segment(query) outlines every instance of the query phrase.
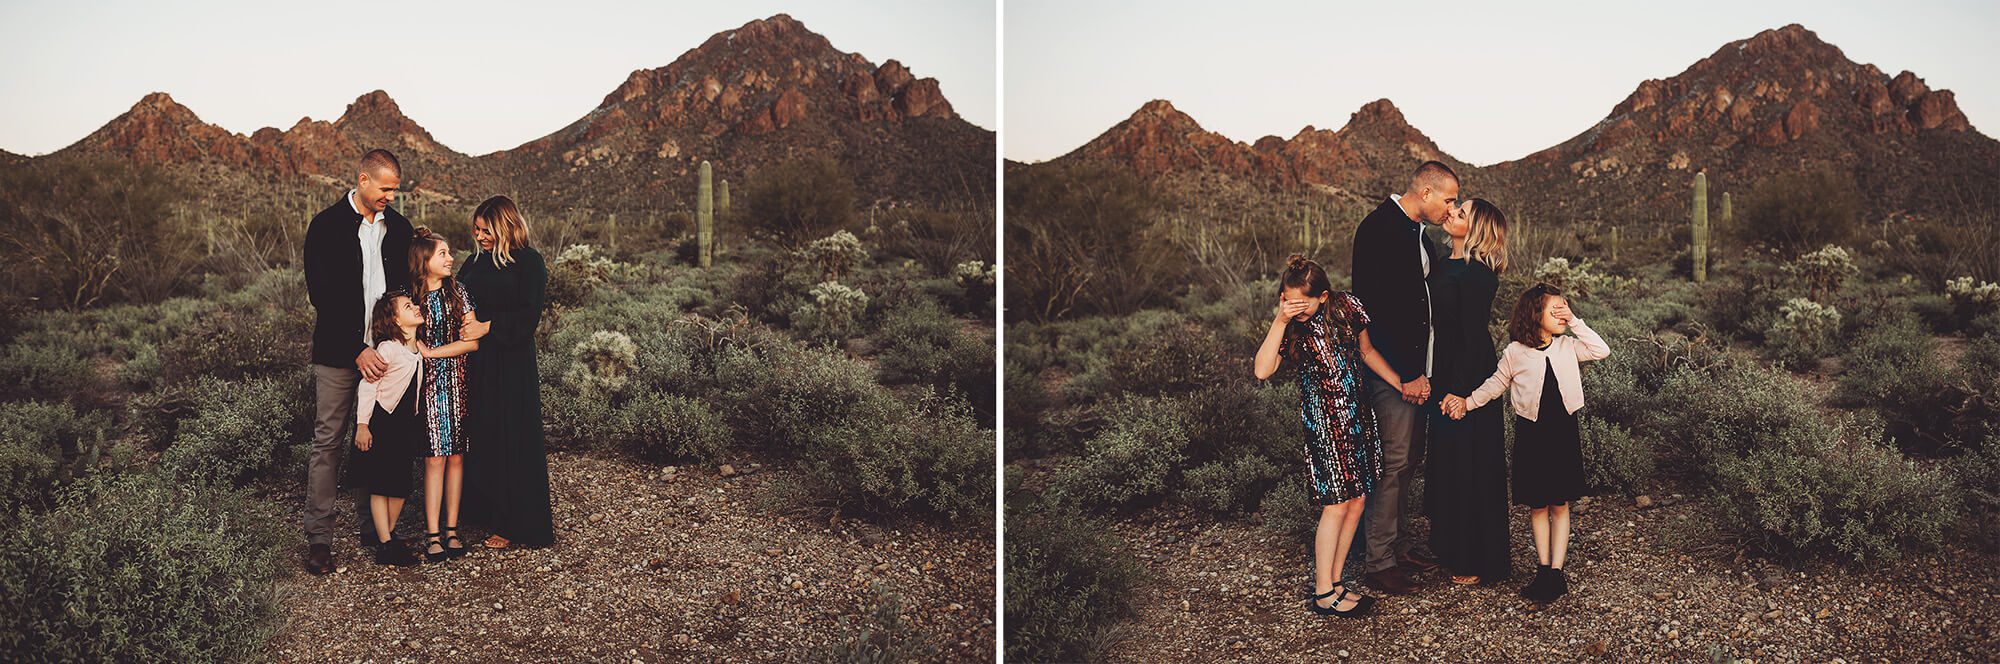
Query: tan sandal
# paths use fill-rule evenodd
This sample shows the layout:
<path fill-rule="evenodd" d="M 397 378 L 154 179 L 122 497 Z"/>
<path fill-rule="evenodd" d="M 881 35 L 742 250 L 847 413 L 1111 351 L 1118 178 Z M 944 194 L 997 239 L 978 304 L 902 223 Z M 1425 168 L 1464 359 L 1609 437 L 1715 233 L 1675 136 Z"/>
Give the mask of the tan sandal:
<path fill-rule="evenodd" d="M 502 536 L 496 534 L 488 537 L 483 543 L 484 547 L 490 549 L 507 549 L 512 543 Z"/>
<path fill-rule="evenodd" d="M 1459 585 L 1474 585 L 1479 584 L 1481 580 L 1479 576 L 1474 575 L 1462 576 L 1453 574 L 1450 578 L 1452 583 Z"/>

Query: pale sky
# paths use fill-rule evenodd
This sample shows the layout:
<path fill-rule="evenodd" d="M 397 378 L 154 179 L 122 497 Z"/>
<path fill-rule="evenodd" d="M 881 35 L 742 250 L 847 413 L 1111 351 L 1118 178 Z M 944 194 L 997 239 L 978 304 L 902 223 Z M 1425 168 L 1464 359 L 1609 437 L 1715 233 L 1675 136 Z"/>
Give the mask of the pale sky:
<path fill-rule="evenodd" d="M 164 91 L 208 122 L 245 135 L 266 126 L 288 129 L 303 116 L 332 121 L 359 95 L 384 88 L 409 116 L 454 150 L 475 155 L 511 148 L 560 129 L 590 111 L 634 70 L 665 66 L 712 35 L 773 14 L 788 13 L 843 52 L 858 52 L 876 64 L 896 58 L 920 77 L 934 77 L 961 117 L 985 129 L 997 127 L 995 0 L 806 1 L 708 0 L 697 2 L 612 2 L 599 0 L 455 2 L 46 1 L 0 1 L 0 148 L 30 156 L 52 152 L 85 137 L 153 91 Z"/>
<path fill-rule="evenodd" d="M 1165 98 L 1209 129 L 1246 144 L 1271 133 L 1288 138 L 1307 125 L 1337 130 L 1360 105 L 1389 97 L 1414 125 L 1454 156 L 1479 166 L 1514 159 L 1560 143 L 1590 128 L 1646 79 L 1672 77 L 1726 43 L 1797 22 L 1860 64 L 1874 63 L 1889 76 L 1910 69 L 1935 89 L 1951 89 L 1972 125 L 1990 137 L 2000 133 L 2000 3 L 1992 0 L 1636 2 L 1349 2 L 1007 0 L 1005 7 L 1005 157 L 1036 162 L 1063 155 L 1123 120 L 1148 100 Z"/>

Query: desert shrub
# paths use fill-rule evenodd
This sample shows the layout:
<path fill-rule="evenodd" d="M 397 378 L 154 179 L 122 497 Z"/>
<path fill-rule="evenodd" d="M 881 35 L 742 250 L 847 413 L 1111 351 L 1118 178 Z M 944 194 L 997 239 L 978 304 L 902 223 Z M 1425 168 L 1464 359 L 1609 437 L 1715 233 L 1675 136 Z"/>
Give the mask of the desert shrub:
<path fill-rule="evenodd" d="M 1839 435 L 1793 444 L 1764 445 L 1741 457 L 1719 458 L 1713 465 L 1722 526 L 1758 541 L 1766 551 L 1784 558 L 1825 555 L 1860 563 L 1897 557 L 1905 548 L 1939 545 L 1946 528 L 1958 513 L 1958 496 L 1942 473 L 1909 460 L 1883 443 L 1880 426 L 1850 421 L 1839 424 Z"/>
<path fill-rule="evenodd" d="M 817 269 L 822 281 L 838 281 L 864 264 L 868 258 L 868 252 L 857 237 L 845 230 L 839 230 L 828 236 L 811 242 L 799 250 L 799 257 Z"/>
<path fill-rule="evenodd" d="M 1733 234 L 1744 243 L 1763 245 L 1789 254 L 1828 244 L 1841 244 L 1851 238 L 1864 213 L 1865 207 L 1860 191 L 1850 173 L 1828 166 L 1809 170 L 1780 173 L 1757 183 L 1736 211 L 1741 221 L 1733 225 Z"/>
<path fill-rule="evenodd" d="M 1006 658 L 1021 661 L 1094 661 L 1103 656 L 1111 641 L 1116 623 L 1132 614 L 1131 592 L 1140 572 L 1134 560 L 1114 547 L 1104 523 L 1071 511 L 1012 511 L 1010 507 L 1020 503 L 1010 491 L 1004 558 L 1006 610 Z"/>
<path fill-rule="evenodd" d="M 637 347 L 631 339 L 623 333 L 601 330 L 592 333 L 589 338 L 577 344 L 571 351 L 572 360 L 567 371 L 562 376 L 563 385 L 583 395 L 608 398 L 625 390 L 637 368 Z"/>
<path fill-rule="evenodd" d="M 1972 540 L 1989 552 L 2000 549 L 2000 431 L 1988 428 L 1983 444 L 1977 449 L 1949 461 L 1949 469 L 1957 481 L 1957 490 L 1966 503 L 1963 512 L 1964 529 Z"/>
<path fill-rule="evenodd" d="M 80 309 L 108 302 L 154 302 L 186 290 L 205 260 L 196 224 L 179 213 L 187 202 L 186 192 L 166 170 L 116 160 L 94 159 L 40 161 L 0 171 L 0 247 L 0 270 L 7 294 L 33 301 L 38 307 Z"/>
<path fill-rule="evenodd" d="M 796 330 L 807 339 L 833 342 L 842 341 L 855 335 L 867 308 L 869 296 L 861 290 L 836 282 L 829 281 L 813 286 L 808 294 L 808 299 L 791 312 L 791 320 Z"/>
<path fill-rule="evenodd" d="M 311 400 L 309 383 L 296 374 L 290 376 L 257 378 L 235 383 L 209 377 L 197 378 L 192 393 L 201 397 L 195 404 L 192 418 L 180 425 L 176 436 L 159 461 L 163 471 L 180 481 L 237 487 L 278 472 L 298 472 L 309 448 Z"/>
<path fill-rule="evenodd" d="M 1977 321 L 2000 310 L 2000 284 L 1989 282 L 1978 282 L 1970 277 L 1958 277 L 1945 282 L 1944 294 L 1949 305 L 1950 329 L 1959 331 L 1974 328 Z"/>
<path fill-rule="evenodd" d="M 548 266 L 549 272 L 545 294 L 548 304 L 553 307 L 570 307 L 582 304 L 591 292 L 613 280 L 622 270 L 621 266 L 607 255 L 602 254 L 593 245 L 579 244 L 566 246 Z"/>
<path fill-rule="evenodd" d="M 721 457 L 728 449 L 732 433 L 725 420 L 705 403 L 696 399 L 644 389 L 621 403 L 602 438 L 592 441 L 650 462 L 661 463 L 691 459 L 711 462 Z"/>
<path fill-rule="evenodd" d="M 1946 387 L 1947 372 L 1936 357 L 1936 343 L 1920 325 L 1906 318 L 1889 320 L 1864 328 L 1855 343 L 1843 357 L 1844 373 L 1840 376 L 1835 397 L 1837 404 L 1873 408 L 1886 422 L 1891 436 L 1907 449 L 1936 449 L 1950 422 L 1949 403 L 1952 395 Z"/>
<path fill-rule="evenodd" d="M 1765 333 L 1778 319 L 1778 313 L 1785 301 L 1797 293 L 1791 282 L 1784 277 L 1781 266 L 1756 255 L 1750 255 L 1729 265 L 1711 282 L 1713 291 L 1702 300 L 1703 320 L 1722 333 L 1741 340 L 1761 341 Z"/>
<path fill-rule="evenodd" d="M 1641 493 L 1650 481 L 1655 469 L 1654 452 L 1623 427 L 1585 413 L 1579 420 L 1582 457 L 1588 486 L 1599 491 L 1615 491 L 1629 495 Z"/>
<path fill-rule="evenodd" d="M 1838 291 L 1845 282 L 1857 274 L 1859 270 L 1848 251 L 1842 247 L 1829 244 L 1816 251 L 1804 254 L 1786 265 L 1786 272 L 1803 286 L 1814 301 L 1827 302 L 1830 295 Z"/>
<path fill-rule="evenodd" d="M 1262 527 L 1267 530 L 1284 536 L 1309 537 L 1316 528 L 1322 511 L 1312 498 L 1307 487 L 1308 479 L 1303 472 L 1296 470 L 1282 477 L 1262 499 L 1259 505 L 1259 516 Z"/>
<path fill-rule="evenodd" d="M 1221 382 L 1229 375 L 1225 371 L 1234 368 L 1240 373 L 1241 365 L 1230 361 L 1230 354 L 1221 339 L 1212 331 L 1191 323 L 1166 326 L 1153 336 L 1131 335 L 1137 340 L 1134 345 L 1113 351 L 1106 375 L 1119 386 L 1136 394 L 1175 394 L 1184 393 Z"/>
<path fill-rule="evenodd" d="M 104 451 L 110 422 L 101 412 L 88 411 L 80 413 L 69 403 L 31 401 L 0 403 L 0 506 L 0 523 L 14 518 L 14 507 L 45 506 L 53 488 L 89 471 Z"/>
<path fill-rule="evenodd" d="M 1019 171 L 1006 177 L 1005 252 L 1008 265 L 1007 312 L 1016 318 L 1039 322 L 1092 314 L 1126 314 L 1165 300 L 1166 290 L 1183 271 L 1172 257 L 1170 245 L 1150 232 L 1153 213 L 1158 205 L 1153 188 L 1128 171 L 1087 165 L 1070 165 Z"/>
<path fill-rule="evenodd" d="M 787 247 L 795 247 L 817 238 L 821 238 L 851 225 L 856 207 L 856 192 L 853 182 L 835 161 L 828 157 L 812 157 L 782 163 L 759 170 L 750 181 L 744 200 L 744 214 L 738 215 L 752 231 Z"/>
<path fill-rule="evenodd" d="M 1212 461 L 1187 469 L 1177 496 L 1181 502 L 1196 508 L 1223 514 L 1255 510 L 1273 484 L 1286 475 L 1286 467 L 1261 455 L 1247 454 L 1227 461 Z"/>
<path fill-rule="evenodd" d="M 60 398 L 70 400 L 87 399 L 102 388 L 94 361 L 81 350 L 69 344 L 34 344 L 18 341 L 8 345 L 0 357 L 0 393 L 11 399 L 33 398 L 42 399 Z"/>
<path fill-rule="evenodd" d="M 874 606 L 868 615 L 861 618 L 831 645 L 818 652 L 821 661 L 861 664 L 888 664 L 937 661 L 941 650 L 935 637 L 927 636 L 913 626 L 904 614 L 905 606 L 901 597 L 878 584 L 874 588 Z"/>
<path fill-rule="evenodd" d="M 163 368 L 168 380 L 181 380 L 205 374 L 228 380 L 283 371 L 295 371 L 308 363 L 312 316 L 300 307 L 266 307 L 254 308 L 220 307 L 204 320 L 168 338 L 160 348 L 160 353 L 174 360 Z"/>
<path fill-rule="evenodd" d="M 1997 438 L 1986 428 L 2000 422 L 2000 335 L 1987 335 L 1974 340 L 1970 343 L 1949 376 L 1951 388 L 1948 392 L 1953 402 L 1947 407 L 1952 419 L 1944 438 L 1960 446 L 1977 446 L 1983 440 L 1989 445 Z"/>
<path fill-rule="evenodd" d="M 1770 447 L 1811 448 L 1837 436 L 1840 432 L 1817 411 L 1815 398 L 1790 374 L 1758 366 L 1743 364 L 1716 371 L 1676 368 L 1667 376 L 1642 422 L 1632 430 L 1643 440 L 1656 440 L 1667 467 L 1699 476 L 1712 472 L 1712 465 L 1724 459 L 1742 456 L 1755 449 Z"/>
<path fill-rule="evenodd" d="M 985 422 L 991 422 L 994 403 L 994 350 L 990 337 L 966 328 L 932 300 L 918 299 L 886 311 L 875 335 L 880 353 L 876 359 L 879 379 L 889 385 L 916 384 L 929 386 L 941 392 L 956 392 L 970 402 Z"/>
<path fill-rule="evenodd" d="M 1803 298 L 1792 298 L 1779 309 L 1780 315 L 1766 333 L 1766 351 L 1771 359 L 1790 369 L 1801 370 L 1809 368 L 1820 359 L 1832 353 L 1834 340 L 1840 328 L 1841 315 L 1837 309 Z"/>
<path fill-rule="evenodd" d="M 994 318 L 992 305 L 996 294 L 997 274 L 994 266 L 983 261 L 975 260 L 958 263 L 953 269 L 952 274 L 953 283 L 960 289 L 962 298 L 960 302 L 961 306 L 958 310 L 964 313 L 976 314 L 985 319 L 990 320 Z"/>
<path fill-rule="evenodd" d="M 1167 495 L 1177 470 L 1182 468 L 1190 438 L 1188 418 L 1169 398 L 1127 396 L 1113 405 L 1108 427 L 1086 442 L 1082 455 L 1065 460 L 1057 470 L 1048 491 L 1050 499 L 1095 511 L 1115 510 L 1156 502 Z"/>
<path fill-rule="evenodd" d="M 274 585 L 280 569 L 282 517 L 232 491 L 183 483 L 148 473 L 82 482 L 62 492 L 53 511 L 31 515 L 0 542 L 0 593 L 9 599 L 0 605 L 0 648 L 15 661 L 249 661 L 258 658 L 279 625 Z"/>
<path fill-rule="evenodd" d="M 1568 298 L 1583 300 L 1612 296 L 1621 291 L 1631 288 L 1635 283 L 1632 279 L 1611 275 L 1598 270 L 1594 261 L 1588 259 L 1572 264 L 1566 257 L 1550 257 L 1533 270 L 1534 280 L 1558 287 Z M 1496 296 L 1496 302 L 1504 300 L 1510 314 L 1515 297 L 1519 295 L 1518 291 Z M 1494 320 L 1506 320 L 1506 315 L 1497 316 Z"/>

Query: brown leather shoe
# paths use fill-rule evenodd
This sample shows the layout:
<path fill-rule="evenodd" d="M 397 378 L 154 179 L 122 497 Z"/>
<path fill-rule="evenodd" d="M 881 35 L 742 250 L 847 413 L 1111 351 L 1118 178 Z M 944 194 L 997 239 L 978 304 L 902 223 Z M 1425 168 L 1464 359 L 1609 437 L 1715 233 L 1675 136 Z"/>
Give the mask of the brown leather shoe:
<path fill-rule="evenodd" d="M 1413 550 L 1398 556 L 1396 562 L 1399 567 L 1414 573 L 1426 573 L 1438 570 L 1441 566 L 1434 556 Z"/>
<path fill-rule="evenodd" d="M 1416 587 L 1403 570 L 1395 567 L 1366 574 L 1364 580 L 1370 588 L 1394 595 L 1402 595 L 1409 594 L 1415 591 Z"/>
<path fill-rule="evenodd" d="M 308 572 L 317 575 L 322 575 L 332 572 L 334 568 L 330 546 L 326 544 L 311 544 L 305 559 L 305 567 Z"/>

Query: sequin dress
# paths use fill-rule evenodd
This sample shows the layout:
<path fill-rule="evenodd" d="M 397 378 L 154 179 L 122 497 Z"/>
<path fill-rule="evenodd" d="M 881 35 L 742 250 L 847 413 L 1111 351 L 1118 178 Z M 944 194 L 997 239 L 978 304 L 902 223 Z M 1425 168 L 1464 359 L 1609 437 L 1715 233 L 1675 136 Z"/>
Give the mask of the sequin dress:
<path fill-rule="evenodd" d="M 1334 292 L 1325 305 L 1306 320 L 1289 322 L 1279 353 L 1297 363 L 1307 457 L 1310 469 L 1309 492 L 1315 504 L 1332 506 L 1370 493 L 1382 474 L 1382 444 L 1372 408 L 1368 405 L 1363 379 L 1366 368 L 1361 359 L 1359 335 L 1370 321 L 1359 300 L 1347 292 Z"/>
<path fill-rule="evenodd" d="M 427 424 L 429 444 L 428 456 L 445 456 L 465 454 L 470 439 L 466 429 L 467 357 L 462 355 L 455 358 L 424 358 L 422 391 L 419 396 L 422 414 Z M 458 341 L 462 315 L 455 315 L 442 289 L 427 291 L 421 298 L 421 307 L 425 322 L 418 331 L 418 338 L 428 346 L 434 348 Z M 456 289 L 466 312 L 474 311 L 474 303 L 469 293 L 454 280 L 450 286 Z"/>

